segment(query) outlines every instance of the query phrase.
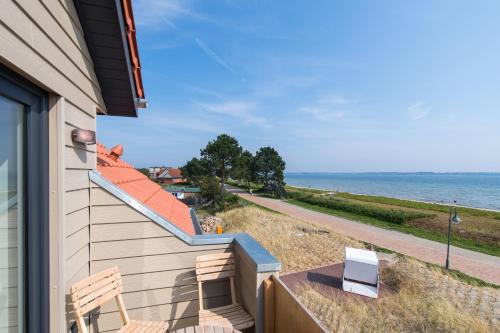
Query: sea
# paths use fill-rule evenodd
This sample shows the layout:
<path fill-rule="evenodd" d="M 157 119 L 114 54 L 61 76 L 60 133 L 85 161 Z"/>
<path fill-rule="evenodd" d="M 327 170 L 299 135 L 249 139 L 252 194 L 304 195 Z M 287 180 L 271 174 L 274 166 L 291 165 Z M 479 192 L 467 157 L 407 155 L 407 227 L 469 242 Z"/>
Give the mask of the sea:
<path fill-rule="evenodd" d="M 452 203 L 456 199 L 457 205 L 495 210 L 500 210 L 500 173 L 431 173 L 427 172 L 407 173 L 328 173 L 294 173 L 285 173 L 285 182 L 289 185 L 301 187 L 359 194 L 375 195 L 396 198 L 446 204 Z"/>

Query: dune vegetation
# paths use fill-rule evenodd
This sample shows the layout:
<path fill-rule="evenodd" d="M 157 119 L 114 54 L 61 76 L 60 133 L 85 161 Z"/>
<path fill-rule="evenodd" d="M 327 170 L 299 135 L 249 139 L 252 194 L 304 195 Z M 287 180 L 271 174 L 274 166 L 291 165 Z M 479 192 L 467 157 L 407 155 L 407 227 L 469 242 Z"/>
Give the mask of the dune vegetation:
<path fill-rule="evenodd" d="M 384 228 L 412 234 L 416 236 L 444 243 L 447 243 L 447 236 L 449 213 L 449 207 L 442 205 L 375 196 L 361 195 L 345 193 L 336 193 L 311 189 L 306 189 L 287 186 L 287 192 L 289 196 L 288 202 L 309 209 L 332 215 L 343 217 Z M 453 226 L 452 245 L 500 257 L 500 213 L 491 211 L 460 207 L 459 212 L 462 218 L 462 223 Z"/>
<path fill-rule="evenodd" d="M 481 286 L 474 279 L 466 280 L 457 275 L 450 274 L 437 267 L 419 262 L 413 259 L 395 254 L 389 265 L 381 271 L 381 280 L 395 292 L 379 300 L 365 301 L 344 297 L 332 298 L 308 285 L 295 290 L 301 300 L 327 327 L 336 332 L 435 332 L 497 332 L 500 324 L 500 289 Z M 219 214 L 226 232 L 247 232 L 265 247 L 283 263 L 282 274 L 319 267 L 343 260 L 345 246 L 363 248 L 369 245 L 339 234 L 328 228 L 280 214 L 273 213 L 254 206 L 248 206 L 230 210 Z"/>

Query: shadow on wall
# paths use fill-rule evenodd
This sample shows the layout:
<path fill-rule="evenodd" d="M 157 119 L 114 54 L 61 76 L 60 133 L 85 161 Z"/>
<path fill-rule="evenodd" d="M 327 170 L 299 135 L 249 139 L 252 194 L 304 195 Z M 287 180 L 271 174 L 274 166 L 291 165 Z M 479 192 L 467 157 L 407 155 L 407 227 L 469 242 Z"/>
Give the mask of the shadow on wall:
<path fill-rule="evenodd" d="M 172 303 L 169 320 L 171 324 L 170 330 L 174 330 L 185 327 L 187 322 L 190 322 L 190 325 L 198 324 L 198 314 L 199 308 L 198 285 L 196 280 L 195 269 L 179 274 L 176 278 L 172 292 Z M 208 282 L 203 284 L 203 303 L 205 308 L 211 308 L 230 304 L 229 281 L 227 280 Z M 182 318 L 186 320 L 178 320 Z"/>
<path fill-rule="evenodd" d="M 76 324 L 74 312 L 72 306 L 72 300 L 70 294 L 65 294 L 65 314 L 67 329 L 68 332 L 75 333 L 79 333 L 78 328 Z M 99 332 L 98 328 L 97 319 L 99 317 L 100 307 L 97 308 L 89 312 L 84 318 L 87 328 L 92 332 Z M 92 330 L 90 330 L 90 326 L 92 326 Z M 92 318 L 92 320 L 89 319 Z"/>
<path fill-rule="evenodd" d="M 70 23 L 73 30 L 75 36 L 82 35 L 83 35 L 80 27 L 75 21 L 71 19 L 67 21 Z M 75 5 L 73 1 L 74 0 L 63 0 L 61 1 L 64 5 L 64 7 L 69 8 L 72 12 L 74 9 Z M 85 66 L 88 72 L 89 73 L 93 73 L 95 70 L 93 63 L 88 61 L 84 61 Z M 100 97 L 102 93 L 98 86 L 94 85 L 91 85 L 95 95 Z M 85 43 L 81 42 L 79 46 L 80 47 L 87 49 L 87 45 L 80 45 Z"/>
<path fill-rule="evenodd" d="M 174 330 L 183 327 L 177 319 L 187 317 L 193 317 L 193 314 L 196 314 L 198 306 L 197 303 L 197 296 L 196 279 L 194 270 L 189 270 L 191 271 L 184 272 L 177 275 L 172 290 L 172 294 L 170 315 L 168 319 L 170 323 L 170 329 Z M 185 309 L 182 305 L 182 302 L 187 302 L 189 302 Z"/>

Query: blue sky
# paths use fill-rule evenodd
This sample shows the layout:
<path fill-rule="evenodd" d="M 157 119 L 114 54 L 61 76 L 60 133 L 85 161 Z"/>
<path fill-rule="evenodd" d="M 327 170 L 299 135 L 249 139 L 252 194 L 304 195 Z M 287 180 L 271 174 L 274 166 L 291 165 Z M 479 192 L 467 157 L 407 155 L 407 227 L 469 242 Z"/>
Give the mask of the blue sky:
<path fill-rule="evenodd" d="M 137 166 L 162 165 L 182 165 L 219 133 L 227 133 L 236 137 L 243 146 L 253 152 L 262 146 L 274 146 L 287 161 L 287 171 L 337 171 L 348 172 L 381 171 L 500 171 L 500 19 L 500 1 L 262 1 L 216 1 L 134 0 L 134 5 L 144 84 L 149 107 L 140 111 L 139 118 L 98 117 L 98 139 L 109 147 L 120 142 L 124 145 L 124 158 Z"/>

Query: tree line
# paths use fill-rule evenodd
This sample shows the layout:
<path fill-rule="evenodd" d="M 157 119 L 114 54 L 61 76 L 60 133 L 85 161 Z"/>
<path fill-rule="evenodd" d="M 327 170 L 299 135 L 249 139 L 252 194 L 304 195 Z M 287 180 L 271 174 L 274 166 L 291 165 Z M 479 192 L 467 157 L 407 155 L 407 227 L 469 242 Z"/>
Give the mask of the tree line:
<path fill-rule="evenodd" d="M 224 194 L 224 184 L 228 177 L 239 181 L 246 184 L 249 188 L 251 183 L 261 184 L 267 187 L 272 181 L 280 185 L 284 185 L 284 178 L 285 162 L 276 150 L 270 146 L 260 148 L 254 155 L 249 151 L 242 148 L 237 139 L 226 134 L 220 134 L 217 138 L 209 142 L 200 152 L 200 157 L 194 157 L 181 168 L 182 175 L 190 182 L 200 187 L 203 193 L 209 192 L 213 195 L 220 195 L 222 198 Z"/>

